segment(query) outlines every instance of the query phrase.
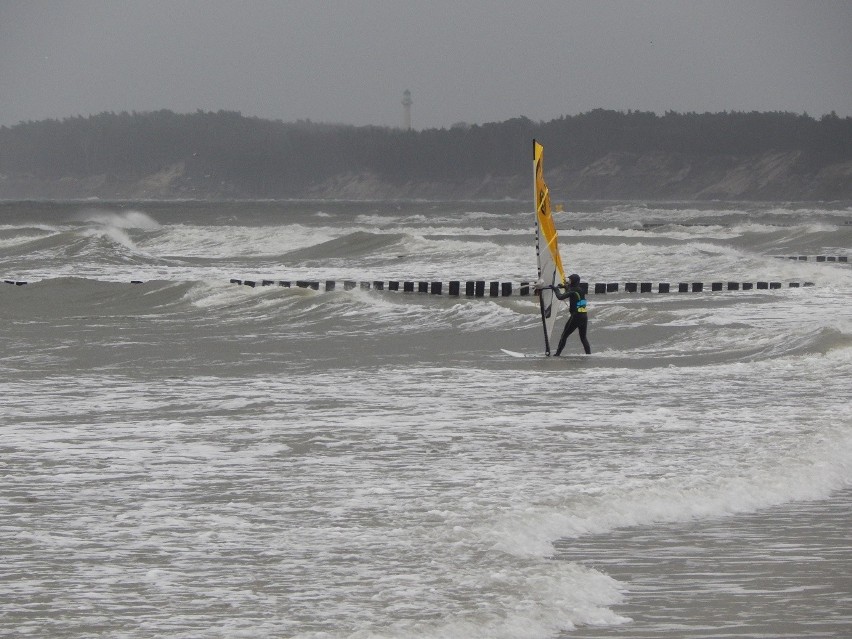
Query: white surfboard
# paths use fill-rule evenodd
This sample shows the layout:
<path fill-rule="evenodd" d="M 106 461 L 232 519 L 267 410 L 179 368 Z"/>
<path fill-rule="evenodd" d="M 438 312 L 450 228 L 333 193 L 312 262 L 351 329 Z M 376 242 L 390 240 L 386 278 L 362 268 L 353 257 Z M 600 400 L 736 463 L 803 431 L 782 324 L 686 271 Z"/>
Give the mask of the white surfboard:
<path fill-rule="evenodd" d="M 536 358 L 547 357 L 543 354 L 527 354 L 500 348 L 503 353 L 512 357 L 521 358 Z"/>
<path fill-rule="evenodd" d="M 575 360 L 584 361 L 590 359 L 592 356 L 584 354 L 578 354 L 574 353 L 568 354 L 563 353 L 561 356 L 551 356 L 541 353 L 523 353 L 501 348 L 500 350 L 506 355 L 517 358 L 533 358 L 559 360 Z"/>

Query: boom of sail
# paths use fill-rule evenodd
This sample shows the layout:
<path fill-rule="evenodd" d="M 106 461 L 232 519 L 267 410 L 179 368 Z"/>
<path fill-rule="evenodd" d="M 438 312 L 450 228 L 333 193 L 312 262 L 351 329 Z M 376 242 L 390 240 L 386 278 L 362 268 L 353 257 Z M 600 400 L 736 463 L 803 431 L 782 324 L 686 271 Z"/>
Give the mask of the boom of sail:
<path fill-rule="evenodd" d="M 557 319 L 557 300 L 553 290 L 543 287 L 564 285 L 566 279 L 558 246 L 556 229 L 552 217 L 550 194 L 543 175 L 543 146 L 533 139 L 534 155 L 534 179 L 536 214 L 536 248 L 539 284 L 542 288 L 539 293 L 539 301 L 545 341 L 545 354 L 550 355 L 551 336 Z"/>

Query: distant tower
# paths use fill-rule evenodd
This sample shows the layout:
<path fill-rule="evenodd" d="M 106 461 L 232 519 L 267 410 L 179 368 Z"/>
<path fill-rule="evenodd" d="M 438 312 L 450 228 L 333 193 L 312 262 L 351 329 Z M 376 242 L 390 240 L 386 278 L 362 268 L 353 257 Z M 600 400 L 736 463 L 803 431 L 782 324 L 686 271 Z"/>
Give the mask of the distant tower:
<path fill-rule="evenodd" d="M 404 108 L 404 130 L 411 130 L 411 108 L 412 102 L 411 93 L 407 88 L 404 92 L 403 97 L 402 104 Z"/>

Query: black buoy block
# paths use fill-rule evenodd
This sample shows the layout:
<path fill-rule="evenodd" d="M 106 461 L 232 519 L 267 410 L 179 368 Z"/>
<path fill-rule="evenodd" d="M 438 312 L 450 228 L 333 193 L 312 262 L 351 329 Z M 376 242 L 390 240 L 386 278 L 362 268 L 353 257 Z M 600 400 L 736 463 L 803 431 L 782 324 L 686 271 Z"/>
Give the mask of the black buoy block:
<path fill-rule="evenodd" d="M 243 280 L 231 278 L 230 281 L 231 284 L 236 284 L 241 285 Z"/>
<path fill-rule="evenodd" d="M 398 291 L 399 289 L 399 281 L 389 281 L 388 285 L 388 289 L 391 291 Z"/>
<path fill-rule="evenodd" d="M 334 291 L 336 287 L 336 282 L 332 280 L 327 280 L 325 283 L 325 291 L 328 292 Z"/>
<path fill-rule="evenodd" d="M 489 294 L 491 297 L 495 297 L 499 296 L 499 287 L 500 283 L 496 281 L 492 281 L 489 285 Z"/>
<path fill-rule="evenodd" d="M 745 290 L 752 290 L 754 286 L 753 283 L 749 282 L 746 282 L 742 283 L 742 289 Z"/>
<path fill-rule="evenodd" d="M 291 282 L 289 281 L 279 281 L 279 286 L 289 288 L 291 287 Z"/>
<path fill-rule="evenodd" d="M 344 290 L 351 290 L 357 287 L 357 282 L 348 280 L 344 282 Z"/>
<path fill-rule="evenodd" d="M 460 292 L 460 281 L 449 281 L 449 295 L 454 296 L 459 296 Z"/>
<path fill-rule="evenodd" d="M 384 290 L 384 282 L 382 281 L 374 281 L 373 284 L 373 288 L 376 290 Z"/>
<path fill-rule="evenodd" d="M 359 285 L 361 290 L 370 290 L 370 282 L 363 281 L 359 283 Z"/>
<path fill-rule="evenodd" d="M 414 290 L 414 282 L 410 281 L 404 281 L 403 284 L 403 291 L 408 293 L 409 292 L 413 292 Z"/>
<path fill-rule="evenodd" d="M 255 281 L 245 280 L 243 283 L 244 285 L 249 286 L 253 288 L 256 286 L 256 282 Z"/>
<path fill-rule="evenodd" d="M 644 283 L 640 283 L 640 292 L 643 293 L 648 293 L 652 292 L 652 283 L 648 282 L 642 282 Z"/>
<path fill-rule="evenodd" d="M 628 282 L 624 284 L 624 286 L 625 292 L 630 293 L 636 293 L 637 291 L 637 283 L 633 282 Z"/>
<path fill-rule="evenodd" d="M 521 282 L 520 285 L 520 295 L 523 296 L 528 296 L 530 293 L 530 286 L 529 282 Z"/>
<path fill-rule="evenodd" d="M 768 289 L 770 287 L 769 286 L 768 282 L 757 282 L 757 289 L 762 290 Z"/>
<path fill-rule="evenodd" d="M 485 290 L 485 281 L 475 281 L 475 297 L 483 297 Z"/>
<path fill-rule="evenodd" d="M 730 280 L 727 284 L 727 290 L 731 291 L 734 290 L 739 290 L 740 286 L 741 285 L 737 282 L 730 282 Z"/>
<path fill-rule="evenodd" d="M 501 285 L 501 296 L 507 297 L 512 295 L 512 291 L 513 287 L 511 282 L 502 282 Z"/>
<path fill-rule="evenodd" d="M 782 288 L 782 283 L 780 282 L 770 282 L 769 288 L 772 289 L 778 289 Z"/>
<path fill-rule="evenodd" d="M 689 284 L 687 283 L 682 282 L 678 284 L 678 292 L 682 293 L 690 291 L 689 290 Z"/>
<path fill-rule="evenodd" d="M 711 284 L 711 290 L 714 291 L 722 291 L 724 286 L 722 282 L 714 282 L 712 283 Z"/>
<path fill-rule="evenodd" d="M 418 292 L 421 293 L 428 293 L 429 291 L 429 283 L 425 281 L 419 281 L 418 284 Z"/>
<path fill-rule="evenodd" d="M 617 283 L 607 283 L 607 293 L 614 293 L 619 291 L 619 284 Z"/>
<path fill-rule="evenodd" d="M 139 280 L 131 280 L 131 284 L 143 284 L 143 281 Z"/>
<path fill-rule="evenodd" d="M 271 280 L 267 280 L 263 279 L 261 283 L 262 286 L 267 286 L 275 284 L 273 283 L 275 282 Z"/>
<path fill-rule="evenodd" d="M 658 293 L 669 293 L 670 291 L 670 284 L 668 283 L 659 283 L 658 286 Z"/>
<path fill-rule="evenodd" d="M 442 295 L 442 282 L 438 281 L 433 281 L 430 286 L 430 290 L 431 294 Z"/>
<path fill-rule="evenodd" d="M 465 295 L 468 297 L 473 297 L 475 294 L 475 281 L 466 281 L 465 286 Z"/>
<path fill-rule="evenodd" d="M 696 282 L 692 283 L 692 292 L 703 292 L 703 283 L 699 282 Z"/>

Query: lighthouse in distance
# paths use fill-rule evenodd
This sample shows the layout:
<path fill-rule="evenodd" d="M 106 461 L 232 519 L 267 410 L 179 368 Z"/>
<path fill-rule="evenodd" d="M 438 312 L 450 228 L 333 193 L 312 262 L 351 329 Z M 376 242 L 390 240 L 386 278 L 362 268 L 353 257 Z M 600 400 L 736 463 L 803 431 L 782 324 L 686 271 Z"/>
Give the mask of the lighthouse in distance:
<path fill-rule="evenodd" d="M 402 104 L 404 108 L 403 119 L 403 126 L 404 130 L 411 130 L 411 108 L 412 102 L 411 93 L 407 88 L 403 94 Z"/>

